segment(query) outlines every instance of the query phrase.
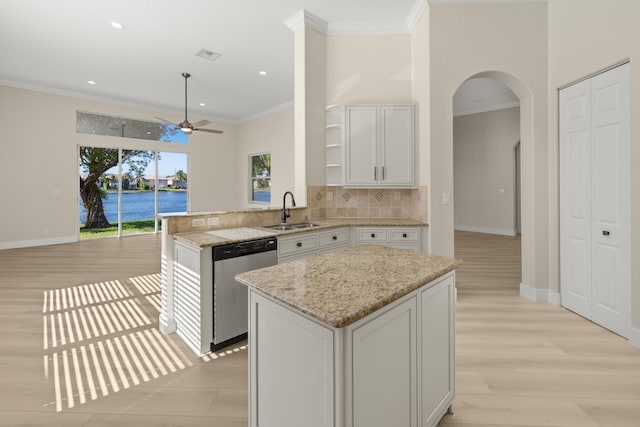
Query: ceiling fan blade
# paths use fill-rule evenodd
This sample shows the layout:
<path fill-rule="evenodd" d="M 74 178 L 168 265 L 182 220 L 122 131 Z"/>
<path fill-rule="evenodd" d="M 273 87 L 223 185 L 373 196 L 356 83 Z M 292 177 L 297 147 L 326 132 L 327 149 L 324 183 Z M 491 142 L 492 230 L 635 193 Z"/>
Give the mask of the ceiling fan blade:
<path fill-rule="evenodd" d="M 210 121 L 206 120 L 202 120 L 191 124 L 195 127 L 204 126 L 205 126 L 211 123 Z"/>
<path fill-rule="evenodd" d="M 199 128 L 195 128 L 192 130 L 196 131 L 200 131 L 212 133 L 218 134 L 222 134 L 224 132 L 220 130 L 211 129 Z"/>
<path fill-rule="evenodd" d="M 154 117 L 154 118 L 166 123 L 169 124 L 176 126 L 176 124 L 172 122 L 162 118 L 158 117 Z"/>

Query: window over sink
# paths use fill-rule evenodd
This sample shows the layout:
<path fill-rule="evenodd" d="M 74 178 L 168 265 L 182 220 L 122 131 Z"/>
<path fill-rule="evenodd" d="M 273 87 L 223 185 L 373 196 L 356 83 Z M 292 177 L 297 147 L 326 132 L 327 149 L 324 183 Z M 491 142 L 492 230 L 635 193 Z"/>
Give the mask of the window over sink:
<path fill-rule="evenodd" d="M 259 203 L 270 204 L 271 200 L 271 154 L 267 152 L 265 153 L 250 154 L 249 158 L 250 180 L 250 196 L 249 201 L 253 203 Z"/>

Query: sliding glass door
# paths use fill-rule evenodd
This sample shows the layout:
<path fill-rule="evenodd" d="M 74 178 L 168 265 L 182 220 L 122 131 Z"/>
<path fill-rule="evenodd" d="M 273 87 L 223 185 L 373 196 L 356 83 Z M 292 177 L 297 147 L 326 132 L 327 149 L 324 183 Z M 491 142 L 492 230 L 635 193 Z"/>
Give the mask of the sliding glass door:
<path fill-rule="evenodd" d="M 160 224 L 156 213 L 169 212 L 187 212 L 187 196 L 188 181 L 187 166 L 187 155 L 183 153 L 145 151 L 81 146 L 79 152 L 79 229 L 80 239 L 157 232 Z"/>

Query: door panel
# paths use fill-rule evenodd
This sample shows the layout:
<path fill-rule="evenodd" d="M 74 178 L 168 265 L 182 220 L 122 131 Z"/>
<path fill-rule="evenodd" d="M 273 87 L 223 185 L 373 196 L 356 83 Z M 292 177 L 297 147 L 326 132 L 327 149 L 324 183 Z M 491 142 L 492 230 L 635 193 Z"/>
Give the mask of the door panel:
<path fill-rule="evenodd" d="M 591 202 L 590 169 L 591 165 L 589 97 L 589 82 L 585 81 L 563 90 L 560 94 L 560 172 L 560 221 L 561 243 L 560 247 L 561 267 L 561 293 L 563 306 L 584 316 L 590 318 L 591 314 L 591 283 L 588 267 L 591 263 Z"/>
<path fill-rule="evenodd" d="M 630 189 L 629 94 L 628 64 L 591 78 L 592 168 L 592 210 L 593 214 L 592 235 L 592 256 L 594 261 L 592 265 L 592 291 L 594 295 L 592 309 L 593 320 L 605 327 L 623 336 L 628 336 L 630 325 Z"/>

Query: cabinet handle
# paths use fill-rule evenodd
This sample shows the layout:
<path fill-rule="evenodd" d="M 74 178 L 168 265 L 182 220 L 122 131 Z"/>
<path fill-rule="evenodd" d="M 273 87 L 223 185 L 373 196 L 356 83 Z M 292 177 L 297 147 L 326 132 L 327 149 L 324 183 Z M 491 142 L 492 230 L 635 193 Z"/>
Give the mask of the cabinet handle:
<path fill-rule="evenodd" d="M 333 235 L 335 236 L 332 236 L 333 241 L 334 240 L 337 240 L 337 236 Z"/>
<path fill-rule="evenodd" d="M 375 238 L 375 233 L 371 233 L 371 238 Z"/>
<path fill-rule="evenodd" d="M 407 233 L 403 233 L 402 237 L 405 238 L 407 238 Z"/>
<path fill-rule="evenodd" d="M 610 232 L 606 230 L 603 230 L 602 233 L 604 236 L 609 236 L 610 234 Z"/>
<path fill-rule="evenodd" d="M 375 166 L 373 167 L 374 171 L 374 180 L 377 180 L 377 167 Z"/>
<path fill-rule="evenodd" d="M 301 242 L 297 242 L 296 245 L 298 247 L 302 247 L 302 243 Z"/>
<path fill-rule="evenodd" d="M 384 182 L 385 178 L 385 166 L 382 166 L 382 179 Z"/>

